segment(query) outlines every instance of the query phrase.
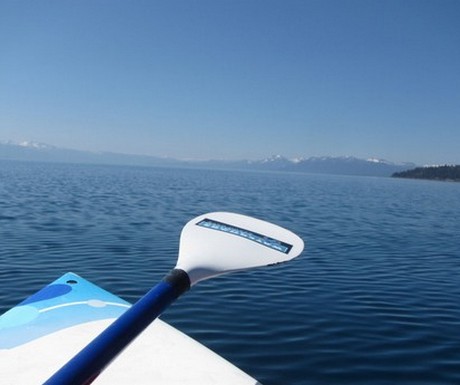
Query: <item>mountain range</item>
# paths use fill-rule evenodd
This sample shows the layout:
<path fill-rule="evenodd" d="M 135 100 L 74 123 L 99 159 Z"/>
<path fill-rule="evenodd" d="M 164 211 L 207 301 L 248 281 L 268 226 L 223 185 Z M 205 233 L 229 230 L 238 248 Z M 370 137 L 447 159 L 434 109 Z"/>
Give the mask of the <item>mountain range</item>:
<path fill-rule="evenodd" d="M 186 160 L 140 155 L 135 155 L 105 152 L 94 152 L 66 149 L 32 141 L 17 143 L 9 141 L 0 143 L 0 159 L 8 160 L 76 163 L 116 165 L 128 165 L 166 167 L 229 169 L 296 172 L 347 175 L 374 176 L 390 176 L 394 173 L 403 171 L 417 166 L 412 163 L 397 164 L 376 158 L 368 159 L 362 159 L 350 156 L 336 157 L 312 157 L 291 159 L 278 155 L 259 160 L 208 160 L 204 161 Z"/>

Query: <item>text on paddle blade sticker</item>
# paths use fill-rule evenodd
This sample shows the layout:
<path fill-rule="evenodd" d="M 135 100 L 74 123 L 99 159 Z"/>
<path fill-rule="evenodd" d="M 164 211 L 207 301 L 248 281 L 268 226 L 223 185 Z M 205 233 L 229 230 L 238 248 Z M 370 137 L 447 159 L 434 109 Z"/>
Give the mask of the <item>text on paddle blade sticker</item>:
<path fill-rule="evenodd" d="M 209 219 L 206 218 L 201 221 L 197 223 L 197 225 L 203 227 L 228 233 L 234 235 L 239 236 L 258 243 L 269 248 L 276 250 L 283 253 L 288 254 L 293 246 L 289 244 L 273 238 L 248 230 L 235 226 Z"/>

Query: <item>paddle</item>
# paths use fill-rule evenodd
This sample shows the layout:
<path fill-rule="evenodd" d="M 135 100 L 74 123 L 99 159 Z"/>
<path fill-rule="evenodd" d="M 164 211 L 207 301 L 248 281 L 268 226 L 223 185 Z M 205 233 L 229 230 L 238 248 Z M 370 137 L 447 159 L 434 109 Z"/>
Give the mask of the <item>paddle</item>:
<path fill-rule="evenodd" d="M 152 322 L 170 304 L 193 285 L 202 280 L 226 273 L 255 267 L 273 265 L 293 259 L 303 251 L 304 243 L 297 235 L 279 226 L 260 220 L 234 213 L 217 212 L 202 215 L 188 222 L 183 229 L 180 238 L 179 254 L 176 266 L 162 281 L 153 288 L 58 371 L 46 381 L 44 385 L 87 385 L 93 382 L 109 363 Z"/>

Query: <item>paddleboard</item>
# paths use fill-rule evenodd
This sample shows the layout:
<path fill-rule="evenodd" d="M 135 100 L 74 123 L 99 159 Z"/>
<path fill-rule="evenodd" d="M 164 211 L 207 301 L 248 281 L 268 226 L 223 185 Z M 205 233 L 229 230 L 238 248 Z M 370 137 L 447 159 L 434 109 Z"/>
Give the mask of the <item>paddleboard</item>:
<path fill-rule="evenodd" d="M 29 385 L 41 384 L 45 381 L 103 330 L 130 307 L 129 303 L 73 273 L 67 273 L 38 292 L 0 316 L 0 384 L 5 385 Z M 166 385 L 176 384 L 187 385 L 261 385 L 256 380 L 220 356 L 178 330 L 158 318 L 93 382 L 97 385 L 153 384 Z"/>

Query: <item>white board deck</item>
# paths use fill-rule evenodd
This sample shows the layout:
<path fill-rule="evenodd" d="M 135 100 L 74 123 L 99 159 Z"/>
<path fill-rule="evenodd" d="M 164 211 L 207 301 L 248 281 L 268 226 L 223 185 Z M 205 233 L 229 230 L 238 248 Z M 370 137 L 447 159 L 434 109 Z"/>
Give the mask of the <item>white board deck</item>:
<path fill-rule="evenodd" d="M 72 273 L 68 273 L 60 278 L 0 317 L 0 384 L 5 385 L 37 385 L 42 383 L 129 307 L 128 303 Z M 260 385 L 257 381 L 215 353 L 161 320 L 157 319 L 93 382 L 97 385 L 152 384 L 168 385 L 172 384 L 211 385 Z"/>

